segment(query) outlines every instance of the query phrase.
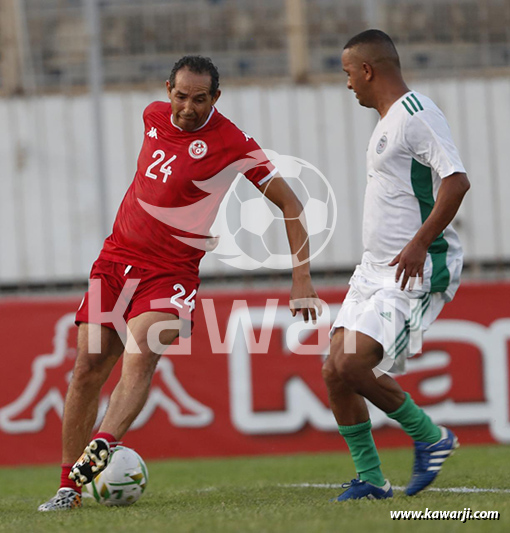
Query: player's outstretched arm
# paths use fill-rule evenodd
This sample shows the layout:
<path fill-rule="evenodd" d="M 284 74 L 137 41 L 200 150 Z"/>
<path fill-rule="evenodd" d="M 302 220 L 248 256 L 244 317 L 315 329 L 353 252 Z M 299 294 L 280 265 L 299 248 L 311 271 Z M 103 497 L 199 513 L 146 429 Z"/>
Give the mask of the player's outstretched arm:
<path fill-rule="evenodd" d="M 261 188 L 262 193 L 271 201 L 281 209 L 285 220 L 287 235 L 291 251 L 293 263 L 293 282 L 290 297 L 290 308 L 293 316 L 301 312 L 306 323 L 310 315 L 314 324 L 318 314 L 322 313 L 321 303 L 312 284 L 309 265 L 309 240 L 306 226 L 306 222 L 302 204 L 289 186 L 281 176 L 277 174 Z"/>
<path fill-rule="evenodd" d="M 414 237 L 389 264 L 389 266 L 398 265 L 396 273 L 396 282 L 402 277 L 401 285 L 403 291 L 409 279 L 418 276 L 423 280 L 423 270 L 428 248 L 454 218 L 462 202 L 464 196 L 471 186 L 465 173 L 455 173 L 442 179 L 435 204 L 430 214 Z"/>

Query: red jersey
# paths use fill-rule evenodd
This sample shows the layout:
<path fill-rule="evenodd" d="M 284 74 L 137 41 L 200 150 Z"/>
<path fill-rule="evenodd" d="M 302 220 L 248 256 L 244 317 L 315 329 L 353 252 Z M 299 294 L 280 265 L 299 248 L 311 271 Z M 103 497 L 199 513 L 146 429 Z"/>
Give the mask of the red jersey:
<path fill-rule="evenodd" d="M 276 173 L 276 169 L 267 159 L 256 142 L 237 127 L 214 108 L 203 126 L 192 132 L 185 131 L 173 124 L 170 103 L 154 102 L 145 109 L 143 116 L 145 129 L 144 140 L 138 159 L 135 177 L 124 198 L 117 214 L 111 235 L 106 239 L 99 258 L 139 267 L 197 274 L 200 260 L 205 254 L 203 247 L 188 244 L 205 240 L 195 238 L 207 236 L 218 211 L 220 203 L 237 175 L 241 173 L 256 186 L 260 187 Z"/>

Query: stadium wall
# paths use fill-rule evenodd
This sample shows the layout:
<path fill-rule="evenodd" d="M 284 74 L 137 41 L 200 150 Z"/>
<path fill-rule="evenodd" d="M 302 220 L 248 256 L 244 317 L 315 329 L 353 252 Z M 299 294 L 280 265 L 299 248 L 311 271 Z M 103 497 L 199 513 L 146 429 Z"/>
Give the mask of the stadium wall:
<path fill-rule="evenodd" d="M 13 98 L 0 100 L 0 149 L 2 193 L 0 197 L 0 284 L 85 280 L 105 236 L 100 227 L 100 194 L 95 172 L 94 132 L 90 99 L 86 96 L 42 96 L 29 99 Z M 351 268 L 361 256 L 361 215 L 365 177 L 365 150 L 378 114 L 362 108 L 344 86 L 323 84 L 316 86 L 278 85 L 274 86 L 225 87 L 218 105 L 219 110 L 256 138 L 262 147 L 306 160 L 322 171 L 332 185 L 338 206 L 338 219 L 334 238 L 312 265 L 316 270 Z M 473 185 L 455 222 L 464 244 L 467 260 L 473 262 L 508 262 L 510 258 L 510 209 L 510 182 L 506 176 L 510 165 L 510 105 L 510 78 L 442 79 L 416 82 L 412 88 L 431 96 L 446 113 Z M 107 221 L 110 228 L 119 204 L 132 179 L 143 135 L 141 116 L 146 105 L 156 99 L 167 99 L 163 87 L 161 91 L 144 93 L 124 92 L 104 94 L 102 120 L 105 160 Z M 240 273 L 209 255 L 203 262 L 203 273 L 214 274 Z"/>
<path fill-rule="evenodd" d="M 319 294 L 327 304 L 317 327 L 292 318 L 288 309 L 288 291 L 203 291 L 197 305 L 194 334 L 189 343 L 182 340 L 163 355 L 157 368 L 147 404 L 124 439 L 125 444 L 136 449 L 146 458 L 224 456 L 346 450 L 328 406 L 326 390 L 321 377 L 322 359 L 327 350 L 329 326 L 347 289 L 319 288 Z M 438 423 L 447 424 L 455 430 L 462 444 L 499 442 L 510 443 L 510 283 L 465 283 L 428 332 L 422 353 L 409 361 L 409 372 L 398 380 Z M 0 390 L 0 464 L 57 463 L 60 459 L 60 434 L 64 397 L 76 354 L 76 331 L 74 315 L 80 298 L 32 298 L 0 299 L 0 318 L 3 345 L 2 386 Z M 409 446 L 411 441 L 381 411 L 371 408 L 376 443 L 382 447 Z M 100 404 L 100 417 L 104 412 L 118 374 L 118 367 L 103 389 Z"/>

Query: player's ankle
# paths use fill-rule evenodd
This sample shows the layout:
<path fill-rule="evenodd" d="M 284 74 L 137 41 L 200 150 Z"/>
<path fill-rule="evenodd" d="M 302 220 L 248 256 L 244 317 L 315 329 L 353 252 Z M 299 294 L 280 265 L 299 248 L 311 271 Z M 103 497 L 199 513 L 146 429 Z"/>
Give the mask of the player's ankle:
<path fill-rule="evenodd" d="M 384 477 L 380 468 L 375 468 L 368 471 L 359 474 L 359 478 L 363 481 L 365 481 L 370 484 L 375 486 L 381 488 L 385 485 L 386 481 Z"/>
<path fill-rule="evenodd" d="M 93 440 L 96 439 L 103 439 L 107 441 L 110 446 L 111 447 L 119 442 L 114 435 L 111 434 L 107 432 L 99 432 L 93 436 Z"/>
<path fill-rule="evenodd" d="M 78 487 L 73 480 L 69 479 L 69 475 L 71 471 L 73 464 L 67 464 L 65 463 L 61 465 L 61 471 L 60 488 L 68 488 L 76 491 L 81 494 L 81 487 Z"/>

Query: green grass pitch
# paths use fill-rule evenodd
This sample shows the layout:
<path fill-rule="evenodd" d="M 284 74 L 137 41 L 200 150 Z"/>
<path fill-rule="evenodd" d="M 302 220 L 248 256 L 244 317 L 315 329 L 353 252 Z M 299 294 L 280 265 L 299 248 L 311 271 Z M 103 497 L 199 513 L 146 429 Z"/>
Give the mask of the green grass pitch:
<path fill-rule="evenodd" d="M 338 484 L 351 479 L 353 472 L 350 457 L 345 453 L 248 458 L 197 460 L 176 460 L 148 462 L 150 478 L 147 491 L 137 503 L 127 508 L 105 508 L 86 498 L 82 510 L 56 513 L 37 513 L 37 506 L 54 494 L 59 473 L 58 467 L 0 468 L 0 532 L 118 532 L 244 532 L 286 532 L 299 533 L 367 531 L 371 533 L 411 530 L 415 532 L 449 532 L 510 531 L 510 448 L 505 446 L 463 446 L 447 461 L 433 488 L 445 490 L 425 491 L 411 499 L 398 490 L 392 500 L 337 503 L 328 502 L 342 489 L 315 485 Z M 474 510 L 500 511 L 500 521 L 395 521 L 390 518 L 390 510 L 463 510 L 466 506 Z M 406 485 L 411 472 L 412 449 L 381 451 L 385 474 L 397 488 Z M 460 493 L 446 490 L 460 487 L 474 487 L 499 490 L 495 492 Z"/>

